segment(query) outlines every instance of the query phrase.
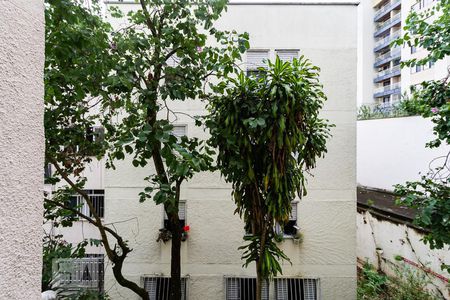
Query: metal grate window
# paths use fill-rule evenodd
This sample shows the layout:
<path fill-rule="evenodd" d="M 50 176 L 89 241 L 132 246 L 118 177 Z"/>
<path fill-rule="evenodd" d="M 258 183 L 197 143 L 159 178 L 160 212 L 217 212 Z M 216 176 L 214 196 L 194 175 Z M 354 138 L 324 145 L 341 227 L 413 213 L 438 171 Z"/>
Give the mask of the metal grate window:
<path fill-rule="evenodd" d="M 276 50 L 276 53 L 280 59 L 280 60 L 285 61 L 292 62 L 294 58 L 298 58 L 298 55 L 299 51 L 297 50 Z"/>
<path fill-rule="evenodd" d="M 87 254 L 85 258 L 78 258 L 56 259 L 53 263 L 53 270 L 55 286 L 62 287 L 69 289 L 77 289 L 75 290 L 88 289 L 97 290 L 102 293 L 104 289 L 104 258 L 102 254 L 92 255 Z"/>
<path fill-rule="evenodd" d="M 226 300 L 256 300 L 256 278 L 248 277 L 225 277 L 226 283 Z M 269 300 L 269 285 L 267 281 L 265 281 L 262 288 L 262 300 Z"/>
<path fill-rule="evenodd" d="M 88 194 L 90 200 L 91 200 L 94 207 L 95 211 L 100 218 L 104 218 L 104 190 L 84 190 L 84 192 Z M 70 206 L 74 208 L 78 208 L 79 212 L 80 212 L 88 216 L 92 216 L 89 207 L 81 195 L 74 195 L 70 197 Z"/>
<path fill-rule="evenodd" d="M 144 289 L 148 292 L 150 300 L 169 300 L 170 290 L 170 284 L 171 278 L 167 277 L 145 276 L 147 277 L 143 277 Z M 181 278 L 181 300 L 187 300 L 187 291 L 186 278 Z"/>
<path fill-rule="evenodd" d="M 275 278 L 275 286 L 276 300 L 319 300 L 319 283 L 318 279 L 289 278 Z"/>
<path fill-rule="evenodd" d="M 186 201 L 180 201 L 179 203 L 178 210 L 178 214 L 180 221 L 180 226 L 183 228 L 185 226 L 186 222 Z M 171 230 L 170 225 L 169 227 L 168 217 L 166 213 L 164 211 L 164 228 Z"/>

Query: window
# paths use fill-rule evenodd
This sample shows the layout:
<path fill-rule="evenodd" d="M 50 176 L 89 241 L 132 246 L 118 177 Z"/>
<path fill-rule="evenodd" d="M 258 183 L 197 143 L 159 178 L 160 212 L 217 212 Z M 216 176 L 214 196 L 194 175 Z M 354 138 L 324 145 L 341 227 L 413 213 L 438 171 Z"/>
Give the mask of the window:
<path fill-rule="evenodd" d="M 87 194 L 93 205 L 96 213 L 100 218 L 104 218 L 104 190 L 83 190 Z M 78 211 L 88 216 L 92 217 L 89 207 L 82 196 L 77 194 L 70 197 L 70 207 L 78 209 Z"/>
<path fill-rule="evenodd" d="M 82 258 L 72 258 L 56 259 L 54 266 L 54 281 L 56 282 L 55 286 L 63 287 L 63 288 L 80 290 L 88 288 L 97 290 L 102 293 L 104 289 L 104 258 L 103 254 L 86 254 L 86 256 Z"/>
<path fill-rule="evenodd" d="M 285 61 L 292 62 L 294 58 L 298 58 L 298 50 L 276 50 L 276 53 L 280 59 L 280 60 Z"/>
<path fill-rule="evenodd" d="M 87 141 L 92 142 L 102 142 L 104 139 L 104 134 L 105 136 L 104 129 L 102 126 L 91 126 L 87 128 L 86 133 L 86 137 Z"/>
<path fill-rule="evenodd" d="M 275 278 L 275 284 L 276 300 L 315 300 L 319 299 L 319 288 L 318 279 L 287 278 Z"/>
<path fill-rule="evenodd" d="M 256 278 L 246 277 L 225 277 L 226 283 L 226 300 L 256 300 Z M 262 288 L 262 300 L 269 300 L 269 286 L 267 281 L 265 281 Z"/>
<path fill-rule="evenodd" d="M 178 138 L 179 139 L 183 136 L 185 136 L 187 132 L 187 126 L 185 125 L 173 125 L 172 134 Z"/>
<path fill-rule="evenodd" d="M 417 48 L 415 46 L 411 46 L 411 54 L 413 54 L 417 52 Z"/>
<path fill-rule="evenodd" d="M 266 62 L 264 62 L 268 59 L 269 51 L 267 50 L 249 50 L 247 53 L 247 76 L 258 76 L 260 70 L 257 69 L 261 67 L 266 68 Z"/>
<path fill-rule="evenodd" d="M 281 233 L 285 236 L 296 236 L 297 232 L 300 229 L 297 225 L 297 207 L 298 201 L 294 201 L 290 203 L 292 207 L 291 212 L 289 217 L 289 221 L 285 224 L 283 229 L 278 223 L 275 227 L 275 231 L 279 234 L 281 234 Z"/>
<path fill-rule="evenodd" d="M 144 289 L 148 292 L 150 300 L 169 300 L 170 290 L 170 285 L 171 277 L 166 277 L 146 276 L 143 277 Z M 186 278 L 181 278 L 181 299 L 186 300 L 187 291 Z"/>
<path fill-rule="evenodd" d="M 180 221 L 180 225 L 182 229 L 186 224 L 186 202 L 184 201 L 180 201 L 179 204 L 179 209 L 178 214 Z M 171 231 L 170 225 L 169 223 L 167 214 L 164 211 L 164 228 L 170 231 Z"/>
<path fill-rule="evenodd" d="M 46 179 L 50 177 L 51 177 L 52 171 L 51 164 L 46 164 L 44 167 L 44 179 Z"/>

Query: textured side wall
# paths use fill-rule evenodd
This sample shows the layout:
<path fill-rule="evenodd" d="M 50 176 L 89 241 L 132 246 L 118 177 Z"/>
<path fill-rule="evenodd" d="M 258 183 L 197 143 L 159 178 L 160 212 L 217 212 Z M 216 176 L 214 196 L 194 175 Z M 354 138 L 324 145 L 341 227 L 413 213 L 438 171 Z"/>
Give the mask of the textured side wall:
<path fill-rule="evenodd" d="M 0 299 L 40 299 L 41 278 L 42 203 L 44 138 L 43 131 L 43 73 L 44 51 L 44 12 L 43 0 L 0 0 L 0 197 Z"/>
<path fill-rule="evenodd" d="M 430 120 L 418 116 L 412 117 L 359 121 L 357 123 L 357 181 L 360 185 L 390 190 L 393 190 L 393 185 L 403 183 L 409 180 L 419 180 L 421 175 L 419 173 L 425 174 L 429 169 L 430 162 L 434 159 L 436 159 L 430 166 L 434 168 L 443 164 L 445 160 L 445 156 L 450 150 L 450 146 L 442 146 L 437 149 L 433 149 L 425 148 L 425 144 L 435 138 L 432 132 L 433 124 Z"/>
<path fill-rule="evenodd" d="M 357 214 L 357 257 L 363 261 L 367 260 L 372 264 L 392 275 L 396 275 L 393 266 L 398 264 L 394 257 L 399 255 L 427 268 L 444 277 L 449 279 L 449 274 L 440 268 L 442 263 L 450 264 L 450 253 L 447 249 L 435 250 L 431 250 L 422 240 L 423 234 L 410 227 L 405 225 L 379 219 L 375 217 L 369 212 L 361 212 Z M 447 286 L 447 283 L 438 277 L 428 273 L 426 279 L 431 281 L 430 288 L 440 290 L 442 296 L 446 299 L 450 299 L 450 291 Z M 412 270 L 416 270 L 416 267 L 410 266 Z"/>

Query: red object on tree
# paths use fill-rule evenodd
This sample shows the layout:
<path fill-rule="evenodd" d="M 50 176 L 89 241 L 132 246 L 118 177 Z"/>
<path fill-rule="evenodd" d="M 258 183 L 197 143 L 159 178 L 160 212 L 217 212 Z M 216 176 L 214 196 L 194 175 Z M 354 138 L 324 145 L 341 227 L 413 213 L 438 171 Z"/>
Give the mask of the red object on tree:
<path fill-rule="evenodd" d="M 188 225 L 187 225 L 183 227 L 183 231 L 188 232 L 190 230 L 190 226 Z"/>

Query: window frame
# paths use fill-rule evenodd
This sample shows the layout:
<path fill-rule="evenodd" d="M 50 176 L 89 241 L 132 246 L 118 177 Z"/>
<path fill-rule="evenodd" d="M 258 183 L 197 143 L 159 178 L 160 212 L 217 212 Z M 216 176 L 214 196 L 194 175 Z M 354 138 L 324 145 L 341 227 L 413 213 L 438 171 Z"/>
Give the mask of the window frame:
<path fill-rule="evenodd" d="M 321 296 L 320 279 L 313 277 L 278 277 L 274 279 L 274 291 L 275 295 L 274 300 L 294 300 L 298 299 L 311 300 L 320 300 Z M 314 295 L 309 295 L 305 295 L 305 291 L 311 292 L 310 288 L 305 287 L 305 283 L 310 281 L 314 282 Z M 280 280 L 282 282 L 287 282 L 286 291 L 283 291 L 288 294 L 280 297 L 281 292 L 279 293 Z M 289 287 L 289 284 L 294 281 L 298 283 L 298 289 L 296 288 Z M 288 297 L 294 290 L 294 296 Z M 297 295 L 297 290 L 299 290 L 300 295 Z"/>
<path fill-rule="evenodd" d="M 237 299 L 242 300 L 252 300 L 256 299 L 256 277 L 252 276 L 224 276 L 225 293 L 225 300 Z M 242 281 L 252 281 L 251 283 L 255 293 L 253 297 L 251 295 L 250 299 L 242 299 L 241 296 L 242 288 L 241 290 L 241 285 Z M 262 300 L 269 300 L 270 298 L 270 284 L 268 280 L 266 280 L 264 285 L 263 286 L 262 296 Z M 237 295 L 229 295 L 229 291 L 230 291 L 229 285 L 233 280 L 237 280 L 239 284 L 238 286 Z M 245 294 L 245 290 L 244 288 L 244 292 Z"/>
<path fill-rule="evenodd" d="M 179 210 L 178 215 L 180 212 L 180 204 L 184 203 L 184 219 L 181 219 L 180 217 L 180 225 L 182 229 L 187 223 L 187 201 L 184 199 L 180 199 L 179 204 Z M 170 227 L 169 229 L 167 225 L 168 221 L 168 217 L 164 209 L 164 207 L 162 207 L 163 218 L 162 221 L 162 228 L 163 228 L 170 231 Z"/>
<path fill-rule="evenodd" d="M 169 291 L 171 277 L 169 276 L 155 275 L 142 275 L 141 278 L 141 286 L 146 290 L 149 295 L 150 300 L 169 300 Z M 166 297 L 162 296 L 162 299 L 157 297 L 157 293 L 158 289 L 157 285 L 158 283 L 155 286 L 156 290 L 154 296 L 150 295 L 151 290 L 150 292 L 146 288 L 146 280 L 150 280 L 148 279 L 154 279 L 158 282 L 158 280 L 167 280 L 167 293 L 165 292 L 163 290 L 163 294 L 164 292 Z M 188 296 L 189 294 L 189 286 L 188 281 L 189 277 L 187 276 L 181 276 L 181 283 L 182 287 L 181 291 L 182 295 L 182 300 L 186 300 L 190 298 Z M 184 285 L 184 290 L 183 287 L 183 283 Z"/>
<path fill-rule="evenodd" d="M 69 203 L 70 207 L 76 208 L 79 212 L 87 216 L 92 217 L 89 207 L 86 202 L 83 196 L 79 194 L 73 194 L 75 195 L 71 195 L 69 199 Z M 98 216 L 102 219 L 104 219 L 105 211 L 105 190 L 103 189 L 86 189 L 82 191 L 85 192 L 89 197 L 93 203 L 94 204 L 94 208 L 98 208 L 96 207 L 94 202 L 91 197 L 96 197 L 94 196 L 103 197 L 103 205 L 99 204 L 98 203 L 98 207 L 99 211 L 97 211 Z M 76 202 L 76 204 L 73 203 L 74 199 Z M 83 221 L 83 219 L 79 220 Z"/>

